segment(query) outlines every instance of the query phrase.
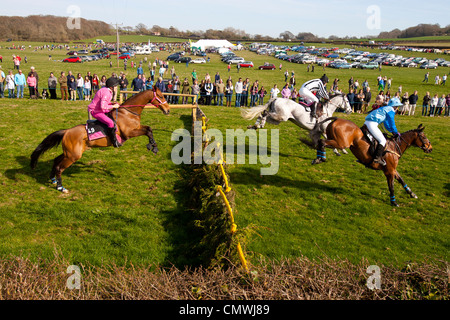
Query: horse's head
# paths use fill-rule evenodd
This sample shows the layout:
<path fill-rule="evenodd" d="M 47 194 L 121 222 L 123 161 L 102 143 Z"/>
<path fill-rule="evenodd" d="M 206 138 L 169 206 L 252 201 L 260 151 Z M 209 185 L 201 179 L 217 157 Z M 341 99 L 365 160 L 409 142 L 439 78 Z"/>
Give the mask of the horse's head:
<path fill-rule="evenodd" d="M 430 142 L 425 135 L 423 131 L 424 131 L 425 127 L 424 127 L 420 124 L 417 129 L 413 130 L 416 134 L 416 136 L 413 141 L 412 144 L 417 146 L 422 149 L 425 153 L 430 153 L 432 150 L 432 146 Z"/>
<path fill-rule="evenodd" d="M 345 113 L 350 114 L 352 113 L 352 108 L 350 103 L 346 95 L 344 95 L 342 96 L 344 100 L 344 105 L 343 103 Z"/>
<path fill-rule="evenodd" d="M 331 97 L 330 98 L 329 103 L 335 106 L 335 109 L 339 108 L 344 110 L 345 113 L 350 114 L 352 111 L 352 109 L 348 99 L 346 95 L 340 94 L 338 93 Z"/>
<path fill-rule="evenodd" d="M 164 97 L 163 93 L 155 86 L 154 86 L 152 92 L 153 90 L 153 96 L 151 100 L 150 99 L 150 104 L 154 105 L 156 107 L 162 111 L 165 115 L 168 115 L 170 111 L 170 107 L 168 103 Z"/>

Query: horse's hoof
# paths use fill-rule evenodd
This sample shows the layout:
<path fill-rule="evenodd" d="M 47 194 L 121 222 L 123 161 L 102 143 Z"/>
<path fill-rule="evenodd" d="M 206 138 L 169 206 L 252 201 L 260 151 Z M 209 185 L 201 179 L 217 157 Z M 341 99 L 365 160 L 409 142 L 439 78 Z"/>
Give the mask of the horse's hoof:
<path fill-rule="evenodd" d="M 51 178 L 51 184 L 56 185 L 57 183 L 57 182 L 56 178 Z"/>
<path fill-rule="evenodd" d="M 58 187 L 57 190 L 63 193 L 67 193 L 65 194 L 69 193 L 69 189 L 68 191 L 65 187 Z"/>
<path fill-rule="evenodd" d="M 417 199 L 419 197 L 417 195 L 412 192 L 411 191 L 410 197 L 413 198 Z"/>
<path fill-rule="evenodd" d="M 156 154 L 157 154 L 159 150 L 158 149 L 157 147 L 154 147 L 152 150 L 153 153 Z"/>
<path fill-rule="evenodd" d="M 313 160 L 312 160 L 311 164 L 313 165 L 315 164 L 319 164 L 326 161 L 325 159 L 321 158 L 317 158 Z"/>
<path fill-rule="evenodd" d="M 396 201 L 391 201 L 391 206 L 399 207 L 399 206 Z"/>
<path fill-rule="evenodd" d="M 336 152 L 335 154 L 336 156 L 340 156 L 342 155 L 338 152 Z"/>

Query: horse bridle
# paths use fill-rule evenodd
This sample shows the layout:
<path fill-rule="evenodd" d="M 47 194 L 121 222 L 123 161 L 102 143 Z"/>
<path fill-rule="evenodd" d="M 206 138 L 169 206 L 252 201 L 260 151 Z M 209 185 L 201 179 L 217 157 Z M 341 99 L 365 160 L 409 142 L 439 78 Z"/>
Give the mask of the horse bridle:
<path fill-rule="evenodd" d="M 422 144 L 423 145 L 418 148 L 422 149 L 425 152 L 429 152 L 430 148 L 426 147 L 427 142 L 429 144 L 430 144 L 429 140 L 425 137 L 422 136 L 422 132 L 420 132 L 419 131 L 418 136 Z M 423 140 L 425 139 L 426 141 Z"/>
<path fill-rule="evenodd" d="M 427 142 L 430 144 L 428 139 L 425 136 L 425 139 L 428 141 L 424 141 L 424 137 L 423 138 L 422 132 L 418 132 L 418 136 L 422 144 L 421 146 L 417 146 L 425 152 L 429 152 L 430 148 L 426 147 Z M 409 143 L 404 139 L 402 135 L 399 136 L 399 137 L 407 146 L 408 149 L 411 145 L 412 143 L 413 142 Z M 400 146 L 399 145 L 396 140 L 393 140 L 395 143 L 398 150 L 399 150 L 400 156 L 402 155 Z"/>
<path fill-rule="evenodd" d="M 345 103 L 345 95 L 341 94 L 337 94 L 332 98 L 339 96 L 341 96 L 343 98 L 340 104 L 338 104 L 332 103 L 333 104 L 337 106 L 337 108 L 335 109 L 340 108 L 346 110 L 345 106 L 344 108 L 346 101 Z M 331 97 L 328 101 L 328 103 L 331 103 L 331 100 L 332 99 Z M 347 111 L 346 112 L 347 114 Z"/>
<path fill-rule="evenodd" d="M 146 106 L 144 105 L 126 105 L 120 107 L 131 113 L 135 115 L 139 116 L 139 114 L 135 112 L 128 109 L 130 107 L 137 107 Z M 158 105 L 155 105 L 154 102 L 155 100 L 160 103 L 158 104 L 160 105 L 164 104 L 161 100 L 157 95 L 155 91 L 153 91 L 154 98 L 153 96 L 153 98 L 150 102 L 153 106 L 158 107 Z M 167 102 L 168 101 L 164 102 L 167 103 Z"/>

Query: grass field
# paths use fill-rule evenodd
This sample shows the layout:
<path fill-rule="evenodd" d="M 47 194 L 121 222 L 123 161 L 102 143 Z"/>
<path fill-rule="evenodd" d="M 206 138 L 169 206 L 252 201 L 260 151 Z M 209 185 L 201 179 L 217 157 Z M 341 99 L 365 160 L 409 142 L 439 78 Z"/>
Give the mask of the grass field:
<path fill-rule="evenodd" d="M 173 110 L 168 117 L 155 110 L 145 111 L 141 122 L 152 126 L 160 151 L 156 156 L 146 151 L 146 138 L 131 139 L 120 149 L 97 149 L 86 152 L 81 160 L 63 174 L 64 185 L 71 191 L 68 195 L 58 193 L 47 181 L 53 158 L 60 154 L 60 149 L 55 149 L 44 155 L 35 171 L 29 170 L 29 155 L 48 133 L 85 122 L 87 115 L 85 101 L 67 102 L 44 100 L 12 100 L 0 99 L 2 118 L 0 126 L 0 240 L 0 256 L 12 254 L 51 259 L 55 248 L 74 263 L 88 261 L 94 264 L 129 261 L 139 264 L 195 263 L 195 257 L 189 256 L 189 250 L 180 250 L 196 240 L 187 224 L 190 215 L 185 208 L 188 193 L 183 168 L 172 163 L 170 153 L 176 143 L 169 140 L 174 129 L 191 127 L 191 118 L 187 110 Z M 395 187 L 400 208 L 390 208 L 387 184 L 382 173 L 369 170 L 356 162 L 352 154 L 336 157 L 329 152 L 327 163 L 312 167 L 310 163 L 316 153 L 299 142 L 299 129 L 290 123 L 265 128 L 280 130 L 280 169 L 276 175 L 260 177 L 260 165 L 229 165 L 230 182 L 236 193 L 236 222 L 240 228 L 248 228 L 255 231 L 245 247 L 249 255 L 273 258 L 306 256 L 312 259 L 327 256 L 334 259 L 345 258 L 357 262 L 366 257 L 371 263 L 399 264 L 430 259 L 448 260 L 449 228 L 448 214 L 450 189 L 448 164 L 450 131 L 447 118 L 421 118 L 419 109 L 415 117 L 397 117 L 397 126 L 401 132 L 415 128 L 422 122 L 426 128 L 425 132 L 433 145 L 433 153 L 425 154 L 418 148 L 409 149 L 400 161 L 399 172 L 420 199 L 409 199 L 399 184 Z M 210 55 L 212 61 L 205 65 L 175 65 L 176 74 L 189 79 L 194 67 L 201 79 L 207 72 L 212 76 L 218 71 L 225 80 L 230 74 L 235 82 L 240 77 L 257 80 L 267 88 L 284 85 L 284 70 L 295 71 L 298 84 L 326 72 L 330 80 L 339 77 L 345 91 L 350 75 L 375 85 L 379 70 L 341 70 L 316 68 L 315 73 L 306 73 L 306 66 L 284 62 L 282 71 L 233 70 L 229 73 L 217 55 Z M 100 75 L 121 72 L 122 68 L 110 68 L 108 60 L 79 64 L 64 64 L 58 61 L 65 57 L 64 52 L 52 52 L 52 61 L 48 60 L 49 52 L 44 50 L 6 50 L 4 42 L 0 51 L 4 59 L 2 65 L 4 71 L 13 66 L 9 57 L 13 54 L 27 55 L 28 64 L 22 63 L 22 70 L 27 71 L 32 64 L 40 75 L 40 88 L 45 87 L 48 73 L 72 70 L 75 74 L 89 71 Z M 383 67 L 381 74 L 393 78 L 393 89 L 403 84 L 403 91 L 419 90 L 420 102 L 424 92 L 447 94 L 449 88 L 421 83 L 425 70 Z M 244 128 L 250 123 L 242 119 L 237 108 L 201 107 L 210 119 L 209 126 L 220 130 Z M 259 65 L 268 61 L 279 65 L 279 60 L 245 51 L 241 55 Z M 362 126 L 364 115 L 341 115 Z M 430 79 L 449 70 L 440 68 L 430 71 Z M 165 59 L 169 53 L 161 52 L 148 57 Z M 128 78 L 134 77 L 136 71 L 127 69 Z"/>

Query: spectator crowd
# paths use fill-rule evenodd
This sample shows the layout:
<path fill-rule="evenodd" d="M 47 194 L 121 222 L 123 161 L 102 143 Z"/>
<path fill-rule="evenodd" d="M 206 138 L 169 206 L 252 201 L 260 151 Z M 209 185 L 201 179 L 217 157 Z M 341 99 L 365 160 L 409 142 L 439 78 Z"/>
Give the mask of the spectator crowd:
<path fill-rule="evenodd" d="M 174 66 L 169 70 L 169 62 L 157 59 L 153 62 L 148 62 L 149 76 L 145 76 L 142 59 L 138 65 L 131 65 L 132 69 L 137 69 L 135 78 L 128 79 L 124 72 L 117 74 L 113 71 L 110 76 L 119 78 L 119 86 L 115 88 L 113 100 L 117 101 L 119 91 L 141 91 L 149 89 L 155 86 L 165 93 L 184 94 L 194 95 L 196 98 L 189 99 L 185 97 L 168 95 L 167 99 L 170 104 L 182 104 L 193 103 L 196 99 L 200 105 L 213 105 L 231 107 L 252 107 L 263 104 L 269 100 L 279 97 L 299 102 L 303 99 L 298 93 L 297 88 L 303 84 L 297 82 L 294 72 L 283 72 L 285 84 L 280 91 L 276 83 L 272 88 L 267 89 L 256 80 L 251 81 L 248 77 L 244 78 L 239 76 L 237 81 L 233 80 L 231 74 L 224 80 L 218 71 L 213 77 L 208 72 L 201 79 L 194 68 L 189 80 L 186 76 L 183 80 L 176 74 Z M 58 99 L 58 86 L 61 100 L 91 100 L 95 94 L 100 88 L 104 87 L 109 76 L 88 73 L 83 76 L 80 72 L 75 75 L 72 71 L 62 72 L 56 76 L 52 71 L 47 80 L 47 88 L 39 89 L 39 75 L 33 66 L 25 76 L 20 67 L 21 58 L 18 56 L 14 58 L 14 70 L 9 70 L 6 75 L 0 66 L 0 98 L 15 98 L 20 99 L 24 98 L 24 91 L 27 86 L 30 98 L 40 98 Z M 422 106 L 422 116 L 449 116 L 450 100 L 450 93 L 446 95 L 431 94 L 427 92 L 420 98 L 418 90 L 411 93 L 404 92 L 401 84 L 396 91 L 392 86 L 393 79 L 379 75 L 376 80 L 376 89 L 372 90 L 367 78 L 361 83 L 352 76 L 348 81 L 348 91 L 344 93 L 338 78 L 327 85 L 330 94 L 346 94 L 354 113 L 367 113 L 387 103 L 392 97 L 398 97 L 404 105 L 399 110 L 400 115 L 415 116 L 417 105 Z M 437 85 L 445 85 L 448 76 L 444 75 Z M 159 65 L 158 77 L 156 77 L 156 69 Z M 124 100 L 129 96 L 124 92 Z M 128 65 L 124 62 L 124 71 Z M 424 80 L 428 80 L 428 72 Z"/>

